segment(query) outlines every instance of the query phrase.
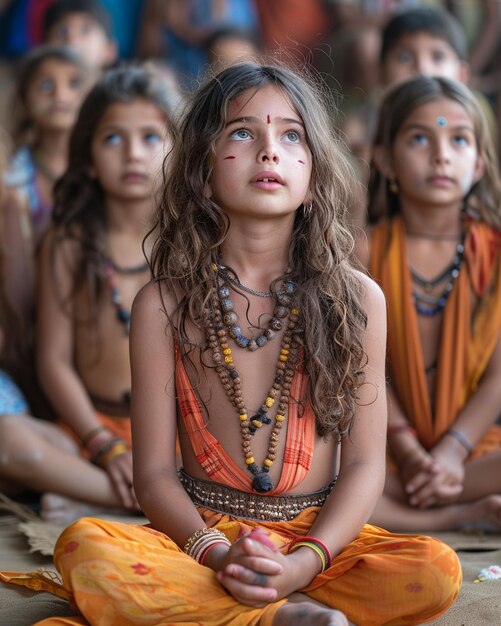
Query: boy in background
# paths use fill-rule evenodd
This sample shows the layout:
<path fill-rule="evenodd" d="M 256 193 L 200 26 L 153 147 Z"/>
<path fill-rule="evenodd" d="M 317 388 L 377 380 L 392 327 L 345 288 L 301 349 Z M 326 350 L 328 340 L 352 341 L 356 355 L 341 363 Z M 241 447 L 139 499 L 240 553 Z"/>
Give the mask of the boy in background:
<path fill-rule="evenodd" d="M 66 45 L 76 50 L 87 64 L 99 70 L 109 67 L 116 61 L 118 53 L 117 43 L 114 38 L 114 31 L 111 17 L 102 4 L 96 0 L 57 0 L 46 10 L 43 26 L 43 33 L 44 43 L 59 45 Z"/>

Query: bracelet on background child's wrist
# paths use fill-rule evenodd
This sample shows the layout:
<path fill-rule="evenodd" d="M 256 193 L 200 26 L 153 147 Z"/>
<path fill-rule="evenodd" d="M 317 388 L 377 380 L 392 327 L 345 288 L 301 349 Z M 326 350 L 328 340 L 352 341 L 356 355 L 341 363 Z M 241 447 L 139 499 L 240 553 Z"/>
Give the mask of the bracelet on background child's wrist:
<path fill-rule="evenodd" d="M 112 459 L 122 454 L 126 453 L 129 449 L 123 440 L 114 436 L 104 444 L 95 455 L 91 457 L 91 462 L 101 467 L 105 467 Z"/>
<path fill-rule="evenodd" d="M 467 452 L 468 456 L 472 454 L 474 447 L 472 444 L 463 432 L 453 429 L 448 429 L 445 434 L 451 436 L 457 440 Z"/>
<path fill-rule="evenodd" d="M 332 561 L 332 557 L 330 552 L 323 542 L 314 537 L 306 536 L 302 536 L 294 539 L 289 545 L 288 552 L 289 554 L 301 547 L 307 547 L 315 552 L 320 559 L 322 566 L 321 572 L 323 572 L 331 566 Z"/>

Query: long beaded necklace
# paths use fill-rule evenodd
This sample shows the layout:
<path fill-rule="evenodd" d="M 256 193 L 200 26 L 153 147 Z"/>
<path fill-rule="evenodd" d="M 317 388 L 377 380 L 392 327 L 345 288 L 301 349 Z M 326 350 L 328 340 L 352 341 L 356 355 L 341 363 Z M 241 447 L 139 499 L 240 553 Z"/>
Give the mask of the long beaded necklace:
<path fill-rule="evenodd" d="M 291 385 L 294 373 L 294 357 L 298 349 L 293 334 L 299 315 L 299 309 L 291 307 L 288 324 L 283 337 L 273 383 L 264 401 L 256 414 L 250 417 L 242 395 L 242 380 L 233 360 L 232 351 L 228 343 L 228 335 L 225 328 L 217 285 L 211 289 L 211 307 L 207 312 L 208 329 L 207 338 L 217 373 L 226 392 L 227 397 L 238 412 L 242 441 L 242 450 L 248 471 L 253 475 L 252 487 L 256 492 L 265 493 L 273 489 L 274 485 L 269 473 L 275 459 L 278 445 L 279 435 L 288 414 Z M 267 454 L 261 467 L 257 465 L 250 443 L 255 432 L 264 425 L 272 421 L 267 415 L 268 410 L 274 405 L 278 398 L 279 403 L 269 441 Z"/>
<path fill-rule="evenodd" d="M 277 334 L 275 333 L 283 328 L 283 319 L 288 317 L 293 295 L 296 289 L 296 284 L 289 280 L 285 280 L 277 292 L 260 292 L 245 286 L 223 265 L 213 264 L 213 270 L 217 273 L 218 291 L 221 307 L 223 311 L 223 321 L 226 326 L 231 337 L 239 347 L 254 351 L 263 346 Z M 267 328 L 256 338 L 249 338 L 243 335 L 242 329 L 238 324 L 238 318 L 233 310 L 234 306 L 230 296 L 229 283 L 249 293 L 262 297 L 268 297 L 275 296 L 277 302 Z"/>
<path fill-rule="evenodd" d="M 424 289 L 425 294 L 413 288 L 413 297 L 414 303 L 417 313 L 423 316 L 430 317 L 434 316 L 441 312 L 445 307 L 449 296 L 459 275 L 464 258 L 464 234 L 456 247 L 456 252 L 450 265 L 435 278 L 428 280 L 421 278 L 415 271 L 411 270 L 412 279 L 414 283 Z M 435 287 L 444 282 L 448 280 L 440 294 L 434 295 L 430 295 L 430 291 Z"/>

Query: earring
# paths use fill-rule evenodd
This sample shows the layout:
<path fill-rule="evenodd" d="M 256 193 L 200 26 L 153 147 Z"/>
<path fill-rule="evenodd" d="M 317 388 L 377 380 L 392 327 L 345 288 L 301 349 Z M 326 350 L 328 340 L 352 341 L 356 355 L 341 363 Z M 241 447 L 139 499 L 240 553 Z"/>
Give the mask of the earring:
<path fill-rule="evenodd" d="M 306 218 L 310 217 L 313 209 L 313 203 L 311 202 L 307 203 L 303 203 L 303 213 Z"/>
<path fill-rule="evenodd" d="M 396 195 L 399 193 L 399 188 L 396 179 L 391 178 L 393 179 L 389 179 L 389 188 L 392 193 Z"/>

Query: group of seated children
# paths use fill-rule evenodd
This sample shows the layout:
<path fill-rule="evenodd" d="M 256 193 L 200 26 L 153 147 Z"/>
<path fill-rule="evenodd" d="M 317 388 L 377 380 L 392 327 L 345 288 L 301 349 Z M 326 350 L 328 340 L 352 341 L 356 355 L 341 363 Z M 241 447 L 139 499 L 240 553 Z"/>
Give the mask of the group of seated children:
<path fill-rule="evenodd" d="M 382 98 L 371 149 L 368 200 L 369 226 L 355 241 L 347 225 L 353 174 L 330 116 L 330 103 L 312 78 L 280 65 L 242 62 L 223 69 L 193 93 L 180 121 L 175 121 L 161 83 L 144 68 L 126 68 L 105 73 L 84 99 L 69 140 L 67 168 L 54 187 L 51 223 L 39 247 L 36 350 L 38 378 L 60 421 L 56 424 L 35 419 L 20 394 L 18 410 L 0 416 L 0 479 L 43 493 L 42 516 L 60 524 L 79 518 L 62 532 L 54 552 L 63 587 L 44 581 L 43 586 L 71 600 L 89 624 L 226 624 L 275 626 L 311 623 L 327 626 L 421 624 L 436 619 L 454 602 L 461 584 L 461 568 L 455 551 L 436 539 L 407 533 L 477 527 L 497 532 L 501 527 L 501 428 L 495 425 L 501 408 L 501 185 L 498 161 L 486 118 L 476 96 L 454 76 L 419 76 L 397 81 Z M 150 522 L 147 526 L 105 521 L 92 516 L 104 510 L 141 511 Z M 40 578 L 3 573 L 1 579 L 40 589 Z M 81 617 L 45 619 L 42 626 L 82 624 Z M 436 59 L 433 48 L 440 35 L 430 34 L 430 58 Z"/>

